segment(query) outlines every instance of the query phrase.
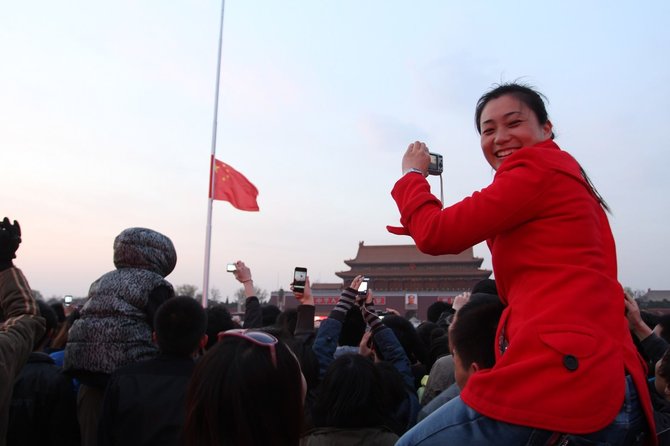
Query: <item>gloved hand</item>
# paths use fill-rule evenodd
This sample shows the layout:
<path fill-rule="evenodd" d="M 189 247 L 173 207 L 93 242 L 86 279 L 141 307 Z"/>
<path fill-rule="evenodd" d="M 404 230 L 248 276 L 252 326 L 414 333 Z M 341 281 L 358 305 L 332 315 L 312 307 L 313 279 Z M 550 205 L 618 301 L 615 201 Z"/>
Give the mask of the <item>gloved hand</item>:
<path fill-rule="evenodd" d="M 15 219 L 12 225 L 6 216 L 0 224 L 0 263 L 11 263 L 12 259 L 16 258 L 16 252 L 21 242 L 21 232 L 19 224 Z"/>

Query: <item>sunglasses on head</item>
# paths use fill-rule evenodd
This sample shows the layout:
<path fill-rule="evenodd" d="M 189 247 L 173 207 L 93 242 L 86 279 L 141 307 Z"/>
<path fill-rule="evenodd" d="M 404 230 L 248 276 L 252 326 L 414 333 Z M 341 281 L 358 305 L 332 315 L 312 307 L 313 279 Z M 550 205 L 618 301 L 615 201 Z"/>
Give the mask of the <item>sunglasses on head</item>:
<path fill-rule="evenodd" d="M 234 337 L 243 339 L 256 345 L 269 348 L 273 366 L 277 368 L 276 344 L 279 342 L 277 338 L 270 334 L 265 332 L 246 329 L 231 329 L 223 332 L 219 332 L 217 336 L 217 342 L 227 337 Z"/>

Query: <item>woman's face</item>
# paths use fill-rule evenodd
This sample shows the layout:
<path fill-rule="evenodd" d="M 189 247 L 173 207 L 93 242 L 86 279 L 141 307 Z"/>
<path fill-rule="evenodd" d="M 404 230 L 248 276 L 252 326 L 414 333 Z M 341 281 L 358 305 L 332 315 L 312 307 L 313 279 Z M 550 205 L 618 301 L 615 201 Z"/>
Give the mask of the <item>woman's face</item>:
<path fill-rule="evenodd" d="M 520 148 L 534 145 L 550 138 L 552 133 L 552 125 L 549 120 L 544 124 L 540 124 L 535 114 L 525 103 L 511 95 L 505 95 L 489 101 L 483 109 L 480 119 L 481 137 L 481 146 L 486 159 L 495 171 L 505 159 Z"/>

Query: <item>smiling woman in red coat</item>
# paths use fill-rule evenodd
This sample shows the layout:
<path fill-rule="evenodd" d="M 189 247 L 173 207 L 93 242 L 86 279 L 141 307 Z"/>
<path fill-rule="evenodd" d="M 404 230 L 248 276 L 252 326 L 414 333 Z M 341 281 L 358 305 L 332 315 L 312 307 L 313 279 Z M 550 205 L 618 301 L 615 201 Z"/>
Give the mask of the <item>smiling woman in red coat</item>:
<path fill-rule="evenodd" d="M 403 174 L 391 193 L 400 211 L 402 228 L 388 228 L 393 233 L 411 235 L 420 251 L 433 255 L 456 254 L 485 240 L 491 250 L 497 288 L 506 307 L 498 327 L 495 366 L 472 375 L 460 397 L 447 404 L 402 437 L 398 444 L 526 444 L 529 438 L 556 441 L 578 437 L 593 441 L 624 445 L 633 444 L 653 428 L 653 420 L 644 367 L 633 344 L 624 315 L 624 293 L 618 281 L 615 244 L 605 211 L 609 209 L 575 159 L 553 142 L 553 129 L 541 95 L 528 86 L 512 83 L 497 86 L 479 99 L 475 116 L 484 157 L 497 173 L 488 187 L 447 208 L 431 193 L 426 177 L 430 159 L 426 145 L 417 141 L 409 145 L 402 161 Z M 646 434 L 648 442 L 655 442 L 654 435 Z"/>

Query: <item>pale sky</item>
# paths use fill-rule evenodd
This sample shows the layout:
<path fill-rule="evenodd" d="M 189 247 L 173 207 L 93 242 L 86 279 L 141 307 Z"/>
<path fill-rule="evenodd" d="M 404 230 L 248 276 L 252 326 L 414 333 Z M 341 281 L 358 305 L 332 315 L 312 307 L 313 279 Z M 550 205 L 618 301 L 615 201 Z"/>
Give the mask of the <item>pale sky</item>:
<path fill-rule="evenodd" d="M 490 184 L 494 174 L 482 155 L 473 119 L 475 101 L 496 82 L 521 79 L 537 87 L 549 98 L 548 109 L 557 134 L 556 142 L 580 161 L 614 212 L 610 219 L 617 243 L 620 282 L 635 289 L 670 289 L 667 259 L 670 252 L 667 160 L 670 97 L 669 28 L 670 2 L 657 0 L 640 2 L 603 0 L 550 2 L 335 0 L 311 1 L 228 0 L 225 10 L 217 157 L 246 175 L 259 189 L 260 213 L 241 212 L 221 200 L 214 203 L 210 286 L 231 297 L 239 286 L 224 264 L 241 258 L 251 267 L 256 285 L 270 292 L 290 283 L 294 266 L 306 266 L 312 282 L 338 282 L 335 272 L 349 269 L 342 261 L 356 256 L 359 240 L 371 245 L 412 243 L 410 238 L 389 235 L 384 228 L 400 219 L 389 192 L 401 173 L 401 157 L 409 142 L 419 139 L 445 157 L 444 194 L 447 206 Z M 0 16 L 0 214 L 20 221 L 25 236 L 15 263 L 45 297 L 68 295 L 85 296 L 92 281 L 112 268 L 113 238 L 127 227 L 143 225 L 171 237 L 179 255 L 170 283 L 202 286 L 207 204 L 208 167 L 211 143 L 220 1 L 101 1 L 27 2 L 5 1 Z M 490 254 L 482 244 L 474 250 L 490 269 Z M 439 198 L 439 180 L 433 176 L 430 183 Z"/>

